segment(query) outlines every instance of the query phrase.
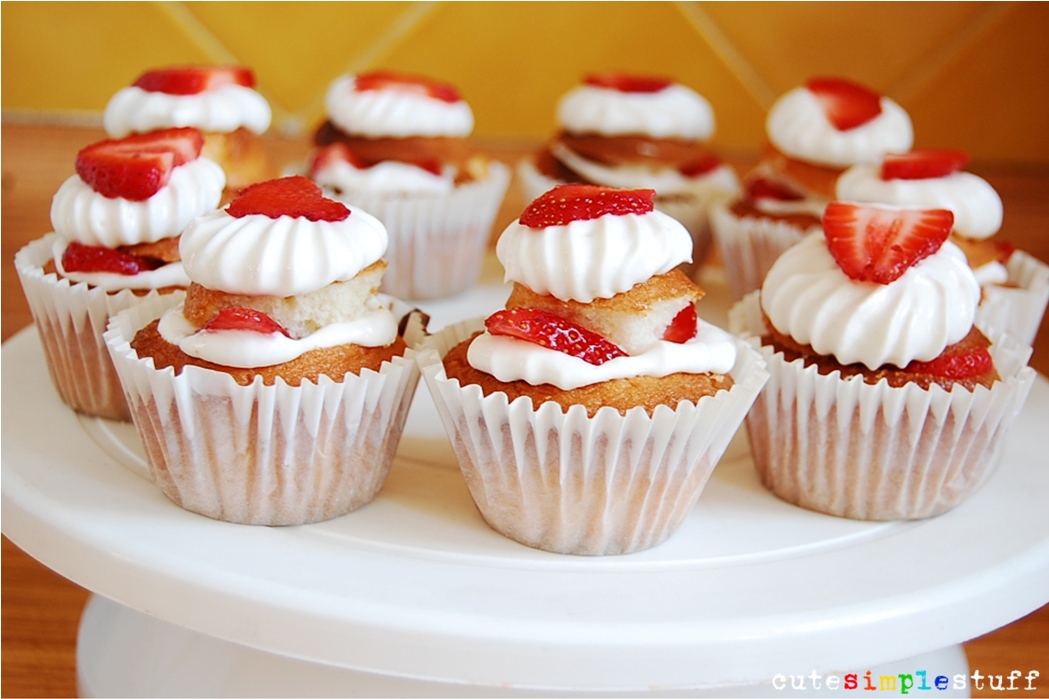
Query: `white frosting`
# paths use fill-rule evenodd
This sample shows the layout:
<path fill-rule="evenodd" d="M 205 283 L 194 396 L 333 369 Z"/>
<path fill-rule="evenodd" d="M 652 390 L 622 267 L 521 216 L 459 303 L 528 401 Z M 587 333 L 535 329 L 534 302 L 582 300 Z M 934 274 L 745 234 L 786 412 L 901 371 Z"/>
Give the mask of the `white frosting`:
<path fill-rule="evenodd" d="M 562 97 L 557 110 L 558 121 L 563 128 L 572 133 L 594 133 L 610 136 L 633 134 L 641 134 L 656 138 L 678 138 L 690 140 L 706 140 L 713 135 L 715 127 L 713 110 L 705 98 L 683 85 L 675 84 L 656 92 L 628 92 L 589 85 L 578 86 Z"/>
<path fill-rule="evenodd" d="M 133 133 L 143 133 L 172 127 L 194 127 L 203 131 L 229 133 L 243 126 L 259 135 L 267 130 L 272 118 L 271 108 L 263 97 L 253 89 L 239 85 L 225 85 L 215 89 L 188 95 L 178 95 L 148 91 L 135 86 L 123 88 L 111 98 L 104 112 L 103 123 L 106 131 L 111 137 L 120 138 Z"/>
<path fill-rule="evenodd" d="M 781 152 L 791 157 L 819 164 L 843 168 L 854 164 L 880 162 L 886 152 L 905 152 L 911 149 L 913 139 L 913 129 L 909 116 L 897 103 L 886 97 L 881 98 L 882 113 L 865 124 L 841 132 L 829 121 L 818 98 L 805 87 L 798 87 L 779 98 L 769 112 L 766 122 L 767 135 L 774 146 Z"/>
<path fill-rule="evenodd" d="M 607 215 L 595 219 L 574 221 L 566 225 L 534 229 L 515 221 L 506 228 L 497 243 L 496 254 L 505 269 L 505 280 L 520 282 L 536 293 L 551 295 L 559 299 L 588 303 L 597 298 L 609 298 L 657 275 L 665 273 L 682 263 L 691 261 L 693 243 L 690 234 L 678 221 L 657 210 L 645 214 Z"/>
<path fill-rule="evenodd" d="M 659 342 L 641 354 L 616 358 L 595 366 L 582 359 L 520 339 L 483 333 L 473 340 L 468 349 L 467 358 L 470 365 L 504 382 L 523 380 L 532 385 L 551 384 L 565 390 L 609 380 L 642 375 L 660 377 L 676 373 L 728 373 L 735 364 L 736 347 L 731 335 L 712 325 L 700 321 L 695 338 L 685 343 Z"/>
<path fill-rule="evenodd" d="M 169 287 L 188 288 L 189 280 L 181 262 L 172 262 L 153 270 L 147 270 L 131 275 L 102 272 L 68 272 L 62 264 L 62 256 L 70 241 L 57 237 L 54 242 L 52 252 L 56 268 L 59 274 L 73 282 L 82 282 L 102 289 L 108 293 L 125 289 L 145 290 Z"/>
<path fill-rule="evenodd" d="M 438 175 L 412 164 L 395 161 L 383 161 L 367 168 L 357 168 L 342 159 L 332 159 L 310 176 L 319 185 L 326 188 L 345 191 L 365 190 L 372 192 L 448 193 L 454 190 L 455 167 L 446 167 L 442 173 Z"/>
<path fill-rule="evenodd" d="M 954 230 L 965 238 L 982 239 L 990 237 L 1000 229 L 1003 217 L 1003 203 L 994 188 L 982 178 L 967 172 L 956 172 L 943 177 L 920 179 L 881 179 L 881 164 L 864 164 L 851 167 L 841 175 L 837 182 L 836 192 L 839 199 L 845 200 L 927 208 L 939 208 L 951 210 L 954 215 Z"/>
<path fill-rule="evenodd" d="M 696 177 L 687 177 L 675 168 L 668 167 L 628 166 L 607 166 L 580 156 L 562 143 L 553 143 L 551 151 L 558 160 L 590 182 L 607 186 L 626 189 L 647 188 L 655 189 L 659 194 L 689 194 L 702 199 L 738 192 L 740 187 L 738 178 L 733 168 L 725 164 L 720 165 L 708 172 Z"/>
<path fill-rule="evenodd" d="M 344 75 L 332 82 L 326 97 L 326 107 L 330 120 L 343 132 L 370 137 L 436 137 L 440 136 L 465 137 L 471 133 L 474 123 L 473 114 L 468 104 L 462 100 L 450 103 L 411 89 L 391 88 L 356 91 L 354 75 Z"/>
<path fill-rule="evenodd" d="M 823 235 L 808 236 L 780 256 L 767 275 L 761 293 L 761 304 L 772 325 L 780 332 L 800 343 L 810 345 L 820 355 L 833 355 L 841 364 L 860 363 L 872 369 L 888 364 L 903 368 L 912 360 L 928 361 L 936 357 L 949 345 L 959 341 L 970 332 L 980 296 L 980 287 L 961 250 L 951 242 L 945 242 L 939 251 L 913 265 L 897 280 L 887 285 L 855 281 L 846 276 L 830 253 Z"/>
<path fill-rule="evenodd" d="M 219 206 L 226 178 L 221 167 L 208 159 L 201 157 L 172 169 L 168 184 L 147 200 L 141 201 L 104 197 L 76 175 L 69 177 L 53 197 L 51 209 L 51 222 L 58 235 L 67 240 L 75 240 L 85 245 L 111 247 L 149 243 L 178 235 L 197 216 Z"/>
<path fill-rule="evenodd" d="M 381 222 L 361 209 L 350 206 L 351 214 L 342 221 L 332 222 L 282 216 L 275 219 L 256 214 L 236 218 L 219 209 L 199 217 L 185 229 L 180 240 L 180 251 L 187 273 L 192 280 L 208 288 L 234 294 L 286 297 L 315 291 L 334 282 L 348 280 L 383 256 L 387 245 L 387 231 Z"/>

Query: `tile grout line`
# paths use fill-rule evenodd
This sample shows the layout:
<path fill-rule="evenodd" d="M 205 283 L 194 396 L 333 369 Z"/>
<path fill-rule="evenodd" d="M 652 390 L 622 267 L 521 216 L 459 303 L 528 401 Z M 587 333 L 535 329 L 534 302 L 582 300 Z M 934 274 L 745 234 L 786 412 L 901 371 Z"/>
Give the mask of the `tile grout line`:
<path fill-rule="evenodd" d="M 684 2 L 680 1 L 675 3 L 681 12 L 728 69 L 742 84 L 745 90 L 767 111 L 776 99 L 777 95 L 711 17 L 699 7 L 698 2 Z"/>
<path fill-rule="evenodd" d="M 896 81 L 885 93 L 902 102 L 914 99 L 919 91 L 952 63 L 957 60 L 962 52 L 974 44 L 996 24 L 1017 7 L 1017 2 L 990 3 L 990 5 L 927 55 L 916 61 L 912 70 Z"/>

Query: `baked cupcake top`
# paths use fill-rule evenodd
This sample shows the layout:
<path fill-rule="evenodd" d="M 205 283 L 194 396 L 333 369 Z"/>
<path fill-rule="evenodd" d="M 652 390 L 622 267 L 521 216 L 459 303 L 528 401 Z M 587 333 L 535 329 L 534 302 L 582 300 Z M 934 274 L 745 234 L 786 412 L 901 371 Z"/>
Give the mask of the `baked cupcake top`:
<path fill-rule="evenodd" d="M 194 127 L 206 132 L 230 133 L 242 127 L 260 135 L 268 129 L 272 118 L 271 109 L 264 97 L 254 90 L 256 78 L 250 69 L 237 66 L 178 66 L 147 71 L 130 86 L 120 90 L 111 98 L 104 112 L 103 123 L 108 134 L 115 137 L 173 127 Z"/>
<path fill-rule="evenodd" d="M 188 284 L 181 262 L 156 258 L 140 247 L 177 237 L 195 217 L 213 209 L 219 205 L 226 178 L 220 166 L 201 156 L 204 136 L 194 128 L 178 128 L 98 142 L 79 151 L 76 163 L 77 174 L 67 179 L 52 198 L 51 219 L 57 237 L 53 253 L 58 272 L 74 281 L 81 281 L 110 290 L 126 288 L 146 289 Z"/>
<path fill-rule="evenodd" d="M 781 255 L 766 277 L 761 292 L 761 306 L 773 329 L 824 356 L 832 356 L 842 365 L 860 363 L 872 370 L 887 365 L 905 367 L 912 361 L 927 362 L 969 334 L 980 299 L 980 287 L 961 250 L 947 240 L 954 218 L 949 210 L 877 206 L 835 201 L 828 205 L 824 218 L 824 235 L 810 235 Z"/>
<path fill-rule="evenodd" d="M 703 293 L 686 280 L 686 290 L 669 278 L 673 269 L 690 258 L 691 237 L 679 222 L 653 209 L 653 190 L 621 190 L 585 185 L 562 185 L 539 197 L 504 233 L 497 245 L 497 254 L 506 267 L 506 278 L 527 288 L 514 293 L 528 298 L 543 308 L 514 307 L 497 313 L 486 320 L 487 331 L 473 340 L 468 351 L 469 365 L 504 382 L 523 380 L 531 385 L 549 384 L 568 390 L 608 380 L 640 376 L 665 376 L 675 373 L 727 373 L 735 364 L 736 348 L 730 335 L 696 319 L 694 301 Z M 668 307 L 625 301 L 630 294 L 645 294 L 646 284 L 664 285 L 672 297 Z M 632 338 L 630 352 L 594 329 L 611 316 L 612 336 L 617 330 Z M 650 319 L 663 313 L 665 318 L 651 326 Z"/>

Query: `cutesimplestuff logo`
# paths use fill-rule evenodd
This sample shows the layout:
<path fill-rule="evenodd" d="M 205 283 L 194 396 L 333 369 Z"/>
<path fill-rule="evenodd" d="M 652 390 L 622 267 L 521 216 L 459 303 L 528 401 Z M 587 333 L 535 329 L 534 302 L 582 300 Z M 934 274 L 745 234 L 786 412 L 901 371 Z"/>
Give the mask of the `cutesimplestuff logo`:
<path fill-rule="evenodd" d="M 808 675 L 792 675 L 776 674 L 773 679 L 773 689 L 786 693 L 793 691 L 817 692 L 822 691 L 836 692 L 856 690 L 856 696 L 864 696 L 866 692 L 888 692 L 903 695 L 916 695 L 920 697 L 934 697 L 938 693 L 950 689 L 956 692 L 985 691 L 1034 691 L 1038 689 L 1034 681 L 1041 675 L 1037 670 L 1030 670 L 1026 674 L 1016 669 L 1005 675 L 982 675 L 978 669 L 970 675 L 960 674 L 947 675 L 930 673 L 926 670 L 894 674 L 874 674 L 869 670 L 864 673 L 853 673 L 820 675 L 814 671 Z"/>

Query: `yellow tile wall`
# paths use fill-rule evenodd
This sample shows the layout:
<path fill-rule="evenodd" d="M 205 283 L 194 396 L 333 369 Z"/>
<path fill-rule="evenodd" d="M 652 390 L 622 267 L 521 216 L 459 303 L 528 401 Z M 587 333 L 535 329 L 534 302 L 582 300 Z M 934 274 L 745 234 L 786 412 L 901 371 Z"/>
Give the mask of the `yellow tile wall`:
<path fill-rule="evenodd" d="M 0 5 L 2 36 L 2 110 L 5 118 L 97 121 L 109 97 L 148 67 L 193 62 L 242 63 L 254 68 L 262 91 L 274 107 L 275 127 L 289 134 L 311 129 L 323 114 L 323 95 L 330 81 L 344 72 L 379 67 L 430 74 L 455 83 L 474 107 L 478 139 L 538 141 L 552 131 L 556 99 L 587 71 L 620 70 L 671 76 L 697 89 L 713 103 L 718 119 L 717 146 L 747 154 L 761 147 L 765 111 L 777 95 L 816 74 L 851 76 L 895 98 L 912 114 L 918 147 L 963 147 L 977 159 L 1049 165 L 1049 4 L 994 2 L 837 3 L 585 2 L 5 2 Z"/>

